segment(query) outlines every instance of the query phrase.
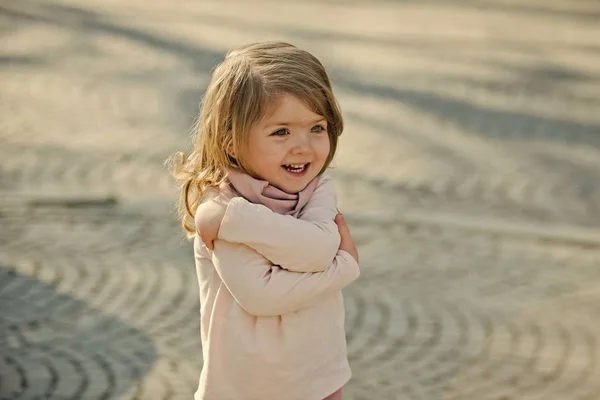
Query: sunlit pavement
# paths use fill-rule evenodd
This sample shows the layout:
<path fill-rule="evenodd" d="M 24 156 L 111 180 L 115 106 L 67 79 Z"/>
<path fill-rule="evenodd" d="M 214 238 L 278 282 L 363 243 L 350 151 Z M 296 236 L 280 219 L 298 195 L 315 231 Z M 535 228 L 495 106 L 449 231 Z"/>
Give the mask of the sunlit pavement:
<path fill-rule="evenodd" d="M 328 67 L 346 122 L 333 174 L 338 186 L 340 207 L 346 214 L 361 253 L 362 277 L 346 290 L 348 345 L 354 376 L 345 390 L 345 399 L 498 400 L 502 399 L 600 399 L 600 229 L 600 5 L 595 1 L 488 0 L 438 1 L 244 1 L 63 1 L 0 1 L 0 396 L 11 399 L 191 399 L 201 368 L 198 291 L 190 245 L 183 239 L 173 215 L 175 191 L 162 163 L 172 151 L 188 149 L 190 128 L 212 69 L 227 49 L 254 40 L 283 39 L 313 52 Z"/>

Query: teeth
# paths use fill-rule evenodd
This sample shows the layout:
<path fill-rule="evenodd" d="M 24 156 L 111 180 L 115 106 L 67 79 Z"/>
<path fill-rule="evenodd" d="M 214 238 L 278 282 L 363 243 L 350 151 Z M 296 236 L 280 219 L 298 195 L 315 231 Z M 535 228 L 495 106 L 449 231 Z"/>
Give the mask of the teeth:
<path fill-rule="evenodd" d="M 298 172 L 296 173 L 302 172 L 305 168 L 307 164 L 287 164 L 289 165 L 285 165 L 285 167 L 288 171 L 293 172 Z"/>

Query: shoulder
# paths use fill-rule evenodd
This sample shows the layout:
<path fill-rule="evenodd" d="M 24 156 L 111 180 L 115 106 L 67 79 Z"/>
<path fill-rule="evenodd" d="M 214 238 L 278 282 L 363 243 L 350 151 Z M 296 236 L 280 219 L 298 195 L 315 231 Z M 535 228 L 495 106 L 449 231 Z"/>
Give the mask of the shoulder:
<path fill-rule="evenodd" d="M 319 180 L 314 192 L 307 204 L 303 209 L 299 216 L 300 219 L 319 220 L 333 220 L 337 212 L 337 196 L 334 182 L 329 174 L 323 174 L 318 178 Z"/>
<path fill-rule="evenodd" d="M 330 174 L 326 172 L 325 172 L 318 178 L 318 182 L 315 190 L 328 191 L 333 192 L 335 191 L 335 187 L 334 182 Z"/>
<path fill-rule="evenodd" d="M 223 200 L 228 201 L 235 197 L 235 193 L 230 189 L 224 185 L 218 187 L 207 188 L 200 203 L 201 204 L 216 200 L 221 201 Z"/>
<path fill-rule="evenodd" d="M 212 252 L 208 249 L 202 241 L 197 231 L 194 235 L 193 242 L 193 248 L 196 259 L 201 258 L 206 259 L 210 259 L 211 257 Z"/>
<path fill-rule="evenodd" d="M 220 187 L 214 188 L 207 188 L 203 194 L 202 199 L 199 204 L 194 213 L 194 222 L 197 234 L 200 230 L 201 225 L 205 228 L 212 225 L 207 225 L 208 221 L 212 221 L 215 217 L 215 213 L 226 209 L 229 202 L 234 197 L 232 191 L 224 189 Z"/>
<path fill-rule="evenodd" d="M 318 199 L 327 198 L 331 198 L 337 203 L 336 187 L 333 178 L 327 173 L 323 173 L 319 178 L 319 180 L 312 197 Z"/>
<path fill-rule="evenodd" d="M 205 191 L 205 192 L 200 203 L 201 204 L 203 204 L 211 201 L 218 197 L 220 193 L 220 190 L 216 188 L 210 188 Z"/>

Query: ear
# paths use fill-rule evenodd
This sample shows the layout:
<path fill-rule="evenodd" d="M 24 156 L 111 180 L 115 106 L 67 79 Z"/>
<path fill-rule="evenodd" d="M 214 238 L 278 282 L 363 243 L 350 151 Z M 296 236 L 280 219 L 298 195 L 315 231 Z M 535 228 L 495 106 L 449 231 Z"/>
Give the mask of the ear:
<path fill-rule="evenodd" d="M 226 150 L 227 155 L 232 158 L 236 159 L 237 157 L 237 155 L 234 146 L 233 141 L 232 141 L 228 143 Z"/>
<path fill-rule="evenodd" d="M 239 165 L 237 157 L 237 152 L 236 152 L 232 141 L 226 145 L 226 154 L 231 164 L 238 166 Z"/>

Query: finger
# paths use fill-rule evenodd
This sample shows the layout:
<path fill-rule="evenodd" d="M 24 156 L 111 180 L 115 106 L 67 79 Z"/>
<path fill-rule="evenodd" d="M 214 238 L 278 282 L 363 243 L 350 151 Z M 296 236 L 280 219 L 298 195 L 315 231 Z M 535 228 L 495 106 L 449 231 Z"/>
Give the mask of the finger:
<path fill-rule="evenodd" d="M 205 245 L 209 250 L 213 250 L 214 249 L 214 245 L 213 241 L 207 240 L 208 241 L 204 241 Z"/>
<path fill-rule="evenodd" d="M 349 227 L 343 216 L 341 216 L 341 217 L 335 220 L 335 221 L 338 226 L 339 227 L 343 227 L 347 229 L 349 229 Z"/>
<path fill-rule="evenodd" d="M 200 235 L 202 241 L 207 248 L 211 250 L 212 250 L 213 245 L 212 242 L 213 241 L 207 240 L 207 238 L 202 235 Z"/>
<path fill-rule="evenodd" d="M 340 233 L 344 233 L 348 232 L 349 234 L 349 227 L 344 223 L 338 223 L 337 226 L 338 226 L 338 230 Z"/>
<path fill-rule="evenodd" d="M 340 232 L 345 231 L 349 232 L 349 228 L 347 224 L 343 222 L 337 224 L 338 228 L 338 229 Z"/>

